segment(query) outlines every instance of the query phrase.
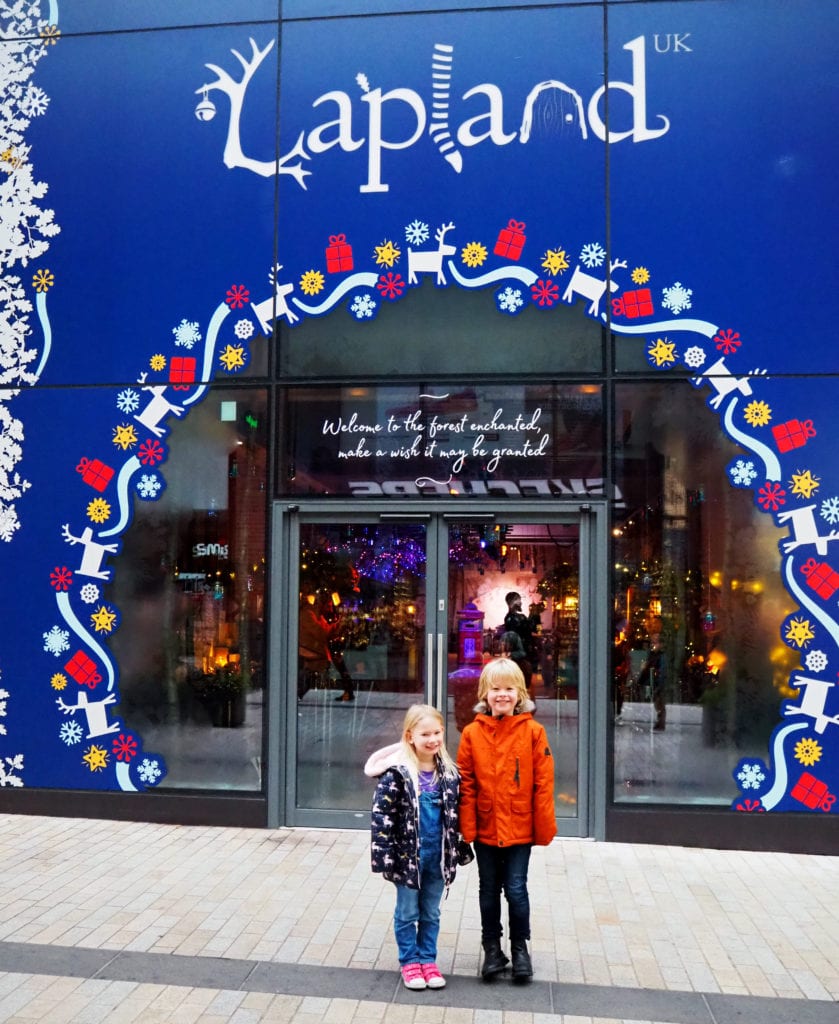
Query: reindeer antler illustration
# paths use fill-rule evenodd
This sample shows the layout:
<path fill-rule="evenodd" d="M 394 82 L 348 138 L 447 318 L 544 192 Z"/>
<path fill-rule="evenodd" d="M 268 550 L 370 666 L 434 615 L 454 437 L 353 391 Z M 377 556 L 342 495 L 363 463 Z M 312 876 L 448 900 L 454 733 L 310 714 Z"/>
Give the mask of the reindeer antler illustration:
<path fill-rule="evenodd" d="M 244 156 L 241 144 L 240 123 L 245 94 L 251 79 L 274 45 L 272 39 L 261 51 L 252 37 L 250 38 L 251 58 L 247 59 L 235 49 L 231 51 L 243 68 L 243 76 L 238 82 L 222 68 L 214 64 L 205 64 L 207 68 L 217 74 L 217 80 L 195 89 L 196 93 L 203 94 L 212 89 L 222 91 L 230 99 L 230 112 L 227 137 L 223 157 L 224 165 L 231 169 L 240 167 L 266 177 L 276 174 L 288 174 L 295 178 L 301 188 L 306 189 L 305 177 L 313 172 L 304 169 L 299 161 L 311 159 L 303 145 L 304 132 L 301 132 L 292 150 L 275 160 L 258 160 Z M 293 159 L 298 159 L 296 164 L 287 163 Z"/>

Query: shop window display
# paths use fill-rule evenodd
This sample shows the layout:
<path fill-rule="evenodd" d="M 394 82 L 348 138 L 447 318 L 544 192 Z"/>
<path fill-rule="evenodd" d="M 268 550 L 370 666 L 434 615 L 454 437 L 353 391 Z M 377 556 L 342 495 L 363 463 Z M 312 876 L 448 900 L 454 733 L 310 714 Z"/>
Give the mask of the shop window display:
<path fill-rule="evenodd" d="M 140 503 L 120 554 L 125 568 L 114 582 L 123 622 L 112 643 L 121 668 L 121 713 L 164 754 L 169 773 L 160 788 L 260 790 L 265 653 L 264 606 L 266 494 L 265 391 L 216 391 L 173 429 L 167 489 L 156 502 Z"/>
<path fill-rule="evenodd" d="M 783 644 L 778 630 L 790 602 L 777 575 L 777 537 L 745 493 L 730 488 L 725 466 L 738 452 L 719 432 L 713 414 L 688 399 L 689 383 L 683 385 L 627 384 L 616 387 L 616 482 L 624 500 L 615 507 L 613 536 L 614 640 L 612 662 L 614 730 L 614 799 L 618 802 L 729 805 L 737 790 L 731 773 L 741 758 L 763 756 L 777 719 L 794 655 Z"/>

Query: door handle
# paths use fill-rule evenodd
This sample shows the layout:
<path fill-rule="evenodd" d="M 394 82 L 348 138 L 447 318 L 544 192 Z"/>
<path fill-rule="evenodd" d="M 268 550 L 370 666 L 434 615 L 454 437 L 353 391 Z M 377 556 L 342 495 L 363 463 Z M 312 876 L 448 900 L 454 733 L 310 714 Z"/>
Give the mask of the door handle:
<path fill-rule="evenodd" d="M 447 653 L 444 634 L 438 632 L 437 636 L 438 660 L 437 687 L 437 692 L 435 696 L 434 705 L 440 711 L 444 713 L 444 709 L 442 705 L 443 695 L 445 691 L 444 682 L 444 673 L 447 657 Z"/>
<path fill-rule="evenodd" d="M 433 705 L 434 686 L 434 672 L 433 649 L 433 635 L 430 631 L 427 635 L 426 666 L 426 692 L 428 696 Z"/>

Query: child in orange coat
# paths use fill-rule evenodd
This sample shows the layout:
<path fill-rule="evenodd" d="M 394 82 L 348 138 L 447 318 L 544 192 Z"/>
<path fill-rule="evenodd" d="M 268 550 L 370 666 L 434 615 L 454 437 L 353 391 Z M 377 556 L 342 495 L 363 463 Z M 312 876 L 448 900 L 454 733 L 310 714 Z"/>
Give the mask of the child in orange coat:
<path fill-rule="evenodd" d="M 463 731 L 457 761 L 461 777 L 460 828 L 466 842 L 474 842 L 479 874 L 479 898 L 484 956 L 481 972 L 486 981 L 505 969 L 509 961 L 502 949 L 501 898 L 502 889 L 507 899 L 513 981 L 526 982 L 532 977 L 533 969 L 527 943 L 530 938 L 530 911 L 527 877 L 532 845 L 548 845 L 556 833 L 554 794 L 554 762 L 544 727 L 533 718 L 534 704 L 530 701 L 521 669 L 509 658 L 497 658 L 487 664 L 480 675 L 475 719 Z"/>

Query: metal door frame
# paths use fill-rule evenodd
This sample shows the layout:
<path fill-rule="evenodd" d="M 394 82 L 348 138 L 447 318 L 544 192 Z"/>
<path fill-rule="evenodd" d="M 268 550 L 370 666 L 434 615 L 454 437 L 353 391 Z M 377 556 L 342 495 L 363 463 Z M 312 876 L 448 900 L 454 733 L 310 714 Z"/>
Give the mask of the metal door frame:
<path fill-rule="evenodd" d="M 343 499 L 316 499 L 274 503 L 270 611 L 267 731 L 267 794 L 269 827 L 301 825 L 316 827 L 349 827 L 346 811 L 299 812 L 294 803 L 296 751 L 297 598 L 299 527 L 304 520 L 344 523 L 353 521 L 424 522 L 429 526 L 427 537 L 429 558 L 436 561 L 427 576 L 448 583 L 448 559 L 440 540 L 443 523 L 473 520 L 522 522 L 571 521 L 579 523 L 580 551 L 579 580 L 580 589 L 579 692 L 578 816 L 566 821 L 570 828 L 562 830 L 563 819 L 558 819 L 559 834 L 604 839 L 607 795 L 607 736 L 611 696 L 609 683 L 608 570 L 607 503 L 604 499 L 536 500 L 500 497 L 497 502 L 431 500 L 368 503 Z M 435 596 L 435 614 L 429 600 L 426 634 L 436 633 L 447 649 L 448 612 L 439 606 Z M 443 679 L 436 680 L 427 650 L 425 685 L 432 703 L 441 705 L 445 688 Z M 357 827 L 367 827 L 366 814 Z"/>

